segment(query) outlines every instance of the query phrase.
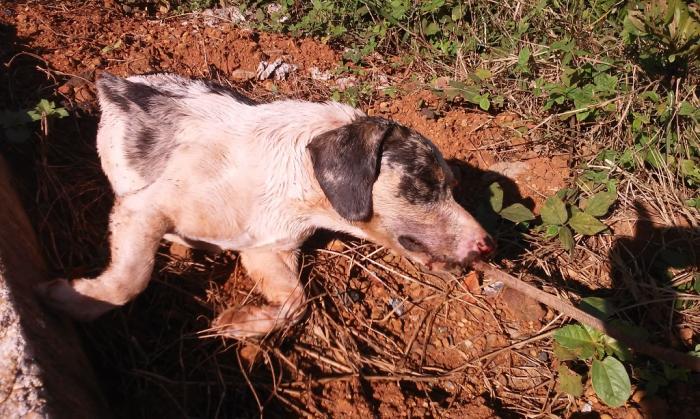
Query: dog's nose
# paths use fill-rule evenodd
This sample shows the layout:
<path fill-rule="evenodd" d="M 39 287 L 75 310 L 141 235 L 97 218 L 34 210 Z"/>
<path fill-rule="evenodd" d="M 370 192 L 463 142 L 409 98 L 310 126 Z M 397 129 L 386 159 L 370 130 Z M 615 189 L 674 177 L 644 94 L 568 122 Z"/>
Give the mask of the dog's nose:
<path fill-rule="evenodd" d="M 487 235 L 481 240 L 477 242 L 477 248 L 481 256 L 487 256 L 491 254 L 495 251 L 496 246 L 495 242 L 491 237 Z"/>

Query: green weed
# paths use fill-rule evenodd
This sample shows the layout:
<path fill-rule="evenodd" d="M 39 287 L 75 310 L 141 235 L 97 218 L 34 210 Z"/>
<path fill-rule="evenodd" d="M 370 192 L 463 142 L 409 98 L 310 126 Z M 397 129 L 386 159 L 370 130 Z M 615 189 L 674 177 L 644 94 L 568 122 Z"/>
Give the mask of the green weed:
<path fill-rule="evenodd" d="M 68 116 L 67 110 L 61 107 L 56 107 L 55 102 L 41 99 L 33 109 L 16 111 L 0 110 L 0 133 L 2 133 L 0 140 L 4 140 L 9 143 L 21 143 L 29 140 L 32 133 L 31 122 L 40 122 L 42 132 L 46 135 L 50 119 L 60 119 Z"/>

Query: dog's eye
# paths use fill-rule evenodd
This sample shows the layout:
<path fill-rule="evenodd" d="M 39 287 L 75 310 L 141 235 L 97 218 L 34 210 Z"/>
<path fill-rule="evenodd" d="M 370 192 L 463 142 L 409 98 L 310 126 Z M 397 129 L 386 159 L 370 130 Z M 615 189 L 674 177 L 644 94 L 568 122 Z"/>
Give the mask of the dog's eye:
<path fill-rule="evenodd" d="M 401 235 L 398 239 L 399 244 L 407 250 L 413 252 L 427 252 L 427 247 L 417 239 L 411 236 Z"/>

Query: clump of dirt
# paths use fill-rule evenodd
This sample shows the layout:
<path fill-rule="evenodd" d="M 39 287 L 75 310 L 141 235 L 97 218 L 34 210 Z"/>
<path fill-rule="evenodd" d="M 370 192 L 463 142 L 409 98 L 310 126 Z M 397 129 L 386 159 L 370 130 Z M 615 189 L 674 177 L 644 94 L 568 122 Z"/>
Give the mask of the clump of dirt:
<path fill-rule="evenodd" d="M 249 296 L 254 284 L 245 276 L 234 253 L 213 255 L 174 248 L 160 248 L 151 286 L 131 304 L 83 328 L 84 341 L 117 416 L 228 417 L 285 414 L 329 416 L 487 417 L 577 413 L 583 405 L 553 391 L 553 360 L 548 342 L 535 339 L 519 346 L 510 345 L 551 328 L 554 315 L 532 301 L 511 294 L 484 296 L 471 283 L 477 278 L 439 277 L 424 273 L 411 264 L 369 244 L 338 240 L 306 249 L 304 262 L 310 313 L 302 323 L 261 342 L 232 342 L 205 335 L 211 319 L 224 306 L 256 302 Z M 120 75 L 162 71 L 217 80 L 236 87 L 261 100 L 289 97 L 326 101 L 339 76 L 321 80 L 311 74 L 335 69 L 341 54 L 319 41 L 261 33 L 226 23 L 212 27 L 195 15 L 160 19 L 125 15 L 96 1 L 24 2 L 1 5 L 0 22 L 15 29 L 15 51 L 33 54 L 14 61 L 9 79 L 19 78 L 18 67 L 42 81 L 42 90 L 31 91 L 28 80 L 9 84 L 9 98 L 55 91 L 74 117 L 56 123 L 31 156 L 31 167 L 40 167 L 26 186 L 44 249 L 56 275 L 72 277 L 97 274 L 107 261 L 106 220 L 112 197 L 93 148 L 97 114 L 93 80 L 104 70 Z M 469 168 L 461 195 L 475 199 L 494 173 L 510 181 L 511 199 L 529 198 L 535 205 L 567 182 L 569 171 L 567 154 L 554 155 L 537 139 L 525 134 L 534 124 L 507 113 L 496 115 L 443 105 L 430 90 L 412 89 L 393 99 L 374 101 L 366 112 L 395 119 L 432 139 L 449 159 Z M 285 81 L 255 80 L 254 73 L 260 61 L 281 58 L 299 67 Z M 404 80 L 387 68 L 387 81 L 401 85 Z"/>

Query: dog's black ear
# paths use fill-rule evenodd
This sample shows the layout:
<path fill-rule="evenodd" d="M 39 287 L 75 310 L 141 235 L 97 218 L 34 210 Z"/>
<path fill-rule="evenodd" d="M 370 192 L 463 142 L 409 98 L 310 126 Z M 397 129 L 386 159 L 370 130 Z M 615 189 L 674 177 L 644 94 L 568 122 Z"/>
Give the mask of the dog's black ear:
<path fill-rule="evenodd" d="M 366 221 L 372 216 L 372 187 L 378 176 L 381 158 L 382 143 L 393 125 L 390 121 L 380 118 L 364 117 L 334 130 L 318 135 L 307 145 L 312 160 L 315 176 L 327 198 L 338 214 L 350 221 Z"/>

